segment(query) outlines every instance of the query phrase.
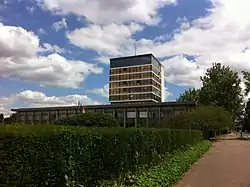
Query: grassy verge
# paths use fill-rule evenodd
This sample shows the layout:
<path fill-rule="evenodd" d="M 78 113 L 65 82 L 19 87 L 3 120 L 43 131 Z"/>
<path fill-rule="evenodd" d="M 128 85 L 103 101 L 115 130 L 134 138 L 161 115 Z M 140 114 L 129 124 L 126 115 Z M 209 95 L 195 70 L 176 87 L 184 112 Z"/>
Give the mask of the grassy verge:
<path fill-rule="evenodd" d="M 181 179 L 186 171 L 188 171 L 191 167 L 205 152 L 209 150 L 211 143 L 210 141 L 203 141 L 194 146 L 190 146 L 188 149 L 182 150 L 177 151 L 174 153 L 167 159 L 157 166 L 156 166 L 152 168 L 148 171 L 143 173 L 139 176 L 138 177 L 133 186 L 134 187 L 170 187 Z"/>

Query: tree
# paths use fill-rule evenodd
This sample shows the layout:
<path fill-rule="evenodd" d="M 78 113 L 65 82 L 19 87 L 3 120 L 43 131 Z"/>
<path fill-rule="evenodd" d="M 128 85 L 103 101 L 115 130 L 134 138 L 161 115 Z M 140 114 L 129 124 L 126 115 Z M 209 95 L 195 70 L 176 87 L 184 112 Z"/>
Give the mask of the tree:
<path fill-rule="evenodd" d="M 241 80 L 239 77 L 237 72 L 230 69 L 230 68 L 231 67 L 222 65 L 219 63 L 214 63 L 212 67 L 208 69 L 203 77 L 201 77 L 202 85 L 202 87 L 200 91 L 200 102 L 205 105 L 212 105 L 222 107 L 228 111 L 233 115 L 233 119 L 235 119 L 241 108 L 243 103 L 243 97 L 241 93 L 242 90 L 240 86 Z"/>
<path fill-rule="evenodd" d="M 194 88 L 187 90 L 182 94 L 181 94 L 177 100 L 179 102 L 191 101 L 195 102 L 199 102 L 199 90 L 197 90 Z"/>
<path fill-rule="evenodd" d="M 247 101 L 245 111 L 244 126 L 244 130 L 248 130 L 246 131 L 250 132 L 250 100 L 248 100 L 248 103 Z M 245 88 L 244 95 L 247 96 L 248 96 L 248 95 L 250 92 L 250 73 L 245 71 L 242 71 L 243 77 Z"/>
<path fill-rule="evenodd" d="M 249 93 L 250 91 L 250 73 L 248 72 L 242 71 L 244 82 L 246 88 L 245 89 L 245 93 L 244 93 L 246 97 Z"/>
<path fill-rule="evenodd" d="M 250 102 L 249 100 L 246 104 L 245 112 L 244 125 L 244 130 L 248 130 L 246 131 L 250 132 Z"/>
<path fill-rule="evenodd" d="M 233 121 L 231 113 L 224 109 L 225 108 L 214 106 L 202 106 L 195 108 L 190 111 L 184 113 L 180 116 L 174 116 L 164 121 L 164 127 L 178 129 L 178 128 L 185 129 L 194 129 L 201 130 L 204 134 L 205 138 L 208 138 L 214 135 L 222 133 L 233 127 Z"/>

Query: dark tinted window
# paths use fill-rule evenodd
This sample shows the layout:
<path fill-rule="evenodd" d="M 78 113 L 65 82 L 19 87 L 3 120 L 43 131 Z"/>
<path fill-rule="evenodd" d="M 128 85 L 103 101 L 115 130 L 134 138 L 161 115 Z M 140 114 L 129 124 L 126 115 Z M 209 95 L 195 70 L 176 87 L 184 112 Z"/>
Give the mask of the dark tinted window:
<path fill-rule="evenodd" d="M 127 66 L 132 66 L 141 65 L 150 64 L 151 62 L 151 56 L 149 55 L 147 56 L 137 56 L 125 58 L 111 59 L 110 62 L 110 68 L 115 68 Z"/>

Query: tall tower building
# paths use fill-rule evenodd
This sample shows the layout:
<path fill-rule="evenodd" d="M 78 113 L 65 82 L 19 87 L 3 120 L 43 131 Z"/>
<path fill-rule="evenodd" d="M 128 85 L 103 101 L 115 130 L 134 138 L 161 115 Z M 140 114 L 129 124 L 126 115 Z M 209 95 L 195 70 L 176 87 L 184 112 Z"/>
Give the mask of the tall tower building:
<path fill-rule="evenodd" d="M 118 104 L 141 103 L 147 103 L 164 102 L 164 69 L 162 64 L 151 54 L 143 54 L 145 55 L 130 56 L 126 57 L 116 58 L 110 59 L 110 64 L 109 87 L 109 100 L 111 104 Z"/>

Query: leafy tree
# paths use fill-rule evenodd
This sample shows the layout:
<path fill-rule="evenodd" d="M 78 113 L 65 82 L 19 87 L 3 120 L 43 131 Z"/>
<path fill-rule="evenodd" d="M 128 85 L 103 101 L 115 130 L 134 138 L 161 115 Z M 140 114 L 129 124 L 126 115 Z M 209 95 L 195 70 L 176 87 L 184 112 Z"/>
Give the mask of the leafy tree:
<path fill-rule="evenodd" d="M 188 90 L 184 90 L 186 91 L 182 94 L 181 94 L 177 100 L 178 102 L 182 102 L 189 101 L 199 102 L 199 90 L 194 88 Z"/>
<path fill-rule="evenodd" d="M 248 101 L 246 105 L 245 111 L 244 126 L 244 130 L 248 130 L 246 131 L 250 132 L 250 101 Z"/>
<path fill-rule="evenodd" d="M 222 65 L 219 63 L 214 63 L 212 67 L 208 69 L 203 77 L 201 77 L 202 85 L 203 85 L 200 91 L 200 102 L 205 105 L 213 105 L 217 106 L 222 107 L 228 111 L 233 115 L 233 119 L 235 119 L 243 103 L 243 97 L 241 93 L 241 91 L 242 91 L 240 86 L 241 80 L 239 77 L 237 72 L 230 69 L 230 68 L 231 67 Z"/>
<path fill-rule="evenodd" d="M 225 108 L 214 106 L 201 106 L 196 108 L 195 108 L 188 112 L 185 112 L 183 115 L 179 116 L 174 116 L 170 118 L 165 120 L 164 123 L 165 127 L 170 128 L 179 129 L 177 128 L 186 129 L 195 129 L 203 131 L 204 134 L 206 138 L 213 136 L 211 135 L 216 133 L 218 134 L 223 132 L 228 129 L 232 129 L 233 125 L 233 121 L 231 113 L 224 109 Z"/>
<path fill-rule="evenodd" d="M 250 72 L 242 71 L 244 82 L 246 88 L 245 89 L 245 93 L 244 93 L 246 97 L 249 93 L 250 91 Z"/>
<path fill-rule="evenodd" d="M 244 129 L 248 131 L 249 133 L 250 131 L 250 100 L 248 100 L 247 104 L 246 102 L 245 112 L 244 127 Z M 245 90 L 244 95 L 247 96 L 250 92 L 250 72 L 242 71 L 245 87 Z"/>

